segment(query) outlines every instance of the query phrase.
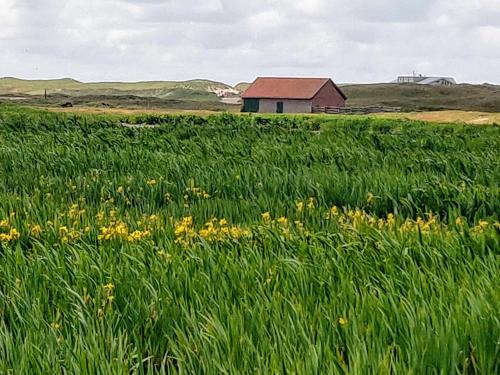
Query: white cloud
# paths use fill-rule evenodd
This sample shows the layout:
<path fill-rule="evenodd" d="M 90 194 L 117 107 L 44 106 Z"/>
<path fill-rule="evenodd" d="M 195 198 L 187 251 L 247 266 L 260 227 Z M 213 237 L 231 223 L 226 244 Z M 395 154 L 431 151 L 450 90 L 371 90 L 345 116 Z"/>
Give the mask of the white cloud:
<path fill-rule="evenodd" d="M 500 82 L 500 7 L 497 0 L 355 0 L 348 2 L 337 0 L 183 0 L 6 0 L 0 0 L 0 76 L 9 75 L 32 78 L 70 76 L 84 80 L 124 80 L 210 78 L 234 83 L 242 80 L 251 81 L 257 75 L 285 75 L 330 76 L 340 82 L 362 82 L 389 81 L 399 74 L 416 70 L 428 74 L 444 74 L 454 76 L 460 81 L 483 82 Z"/>
<path fill-rule="evenodd" d="M 0 26 L 0 41 L 3 39 L 14 38 L 16 26 L 18 22 L 18 13 L 14 7 L 15 3 L 15 0 L 2 0 L 0 3 L 0 15 L 1 19 Z"/>

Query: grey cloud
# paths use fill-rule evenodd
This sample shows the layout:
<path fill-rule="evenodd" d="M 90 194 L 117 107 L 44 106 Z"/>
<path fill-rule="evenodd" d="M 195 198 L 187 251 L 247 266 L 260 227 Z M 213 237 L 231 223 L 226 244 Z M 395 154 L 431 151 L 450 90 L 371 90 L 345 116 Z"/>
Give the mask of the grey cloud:
<path fill-rule="evenodd" d="M 454 75 L 460 80 L 481 82 L 486 81 L 500 82 L 500 54 L 500 8 L 497 0 L 364 0 L 256 0 L 251 2 L 240 0 L 107 0 L 67 1 L 3 0 L 0 9 L 5 14 L 0 25 L 0 75 L 47 78 L 65 75 L 86 80 L 103 80 L 180 79 L 204 77 L 231 82 L 251 80 L 257 75 L 284 75 L 331 76 L 340 82 L 387 81 L 399 74 L 419 70 L 423 73 Z"/>

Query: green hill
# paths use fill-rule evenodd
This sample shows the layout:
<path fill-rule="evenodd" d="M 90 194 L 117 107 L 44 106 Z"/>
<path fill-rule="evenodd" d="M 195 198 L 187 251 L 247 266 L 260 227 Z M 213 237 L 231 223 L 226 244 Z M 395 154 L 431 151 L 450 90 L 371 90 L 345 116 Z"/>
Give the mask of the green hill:
<path fill-rule="evenodd" d="M 26 80 L 9 77 L 0 78 L 0 94 L 21 94 L 36 95 L 43 94 L 45 89 L 50 90 L 71 90 L 78 89 L 82 83 L 73 79 L 68 78 L 48 80 Z"/>
<path fill-rule="evenodd" d="M 193 96 L 203 97 L 206 92 L 205 99 L 213 99 L 212 91 L 218 88 L 227 89 L 232 87 L 223 83 L 209 80 L 165 81 L 123 82 L 107 82 L 85 83 L 69 78 L 49 80 L 25 80 L 7 77 L 8 78 L 0 78 L 0 94 L 4 95 L 8 94 L 29 95 L 43 95 L 46 89 L 49 94 L 58 94 L 75 96 L 86 95 L 132 95 L 150 97 L 173 97 L 178 90 L 189 90 L 199 92 Z M 187 96 L 185 91 L 181 91 L 183 96 Z"/>
<path fill-rule="evenodd" d="M 242 82 L 240 83 L 239 83 L 233 88 L 241 92 L 244 92 L 251 84 L 252 83 Z"/>
<path fill-rule="evenodd" d="M 475 85 L 463 84 L 447 87 L 406 84 L 356 84 L 354 85 L 344 85 L 340 88 L 348 96 L 347 106 L 354 106 L 379 105 L 401 107 L 405 110 L 409 111 L 420 110 L 438 110 L 445 109 L 468 110 L 495 112 L 500 112 L 500 86 L 486 84 L 482 85 Z"/>
<path fill-rule="evenodd" d="M 46 89 L 49 96 L 49 101 L 56 104 L 60 101 L 80 102 L 94 98 L 91 102 L 112 102 L 123 107 L 133 102 L 137 105 L 144 103 L 150 104 L 160 101 L 169 102 L 168 107 L 176 106 L 180 102 L 187 102 L 197 106 L 205 104 L 211 108 L 221 101 L 214 92 L 217 89 L 231 89 L 231 86 L 221 82 L 199 79 L 184 81 L 109 82 L 86 83 L 68 78 L 49 80 L 25 80 L 14 78 L 0 78 L 0 96 L 25 96 L 26 100 L 40 102 Z M 400 107 L 405 111 L 432 110 L 450 109 L 495 112 L 500 112 L 500 86 L 488 84 L 478 85 L 463 84 L 449 87 L 442 87 L 406 84 L 340 84 L 342 89 L 348 97 L 347 106 L 358 106 L 379 105 Z M 234 88 L 241 92 L 245 91 L 251 83 L 242 82 L 237 84 Z"/>

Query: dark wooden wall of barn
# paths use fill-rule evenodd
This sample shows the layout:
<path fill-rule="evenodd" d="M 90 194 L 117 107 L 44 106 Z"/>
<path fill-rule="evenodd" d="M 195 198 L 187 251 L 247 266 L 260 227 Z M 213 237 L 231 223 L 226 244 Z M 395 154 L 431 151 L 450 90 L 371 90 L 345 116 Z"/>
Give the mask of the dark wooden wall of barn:
<path fill-rule="evenodd" d="M 312 104 L 313 107 L 320 106 L 328 106 L 345 107 L 346 101 L 338 91 L 334 85 L 330 80 L 320 90 L 313 99 Z"/>

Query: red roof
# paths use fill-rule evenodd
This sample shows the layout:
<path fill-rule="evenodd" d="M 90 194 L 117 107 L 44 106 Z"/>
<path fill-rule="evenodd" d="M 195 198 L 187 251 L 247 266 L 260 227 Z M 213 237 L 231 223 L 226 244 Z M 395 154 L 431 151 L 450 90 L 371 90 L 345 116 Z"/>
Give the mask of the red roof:
<path fill-rule="evenodd" d="M 330 79 L 326 78 L 282 78 L 258 77 L 252 84 L 242 95 L 242 98 L 284 99 L 294 99 L 311 100 Z M 340 89 L 334 84 L 335 87 L 344 98 L 346 98 Z"/>

